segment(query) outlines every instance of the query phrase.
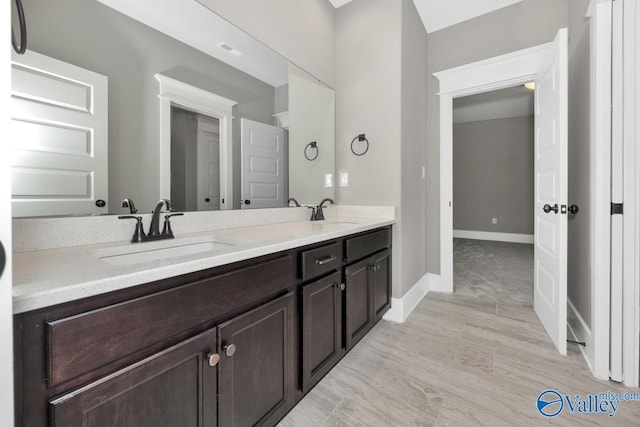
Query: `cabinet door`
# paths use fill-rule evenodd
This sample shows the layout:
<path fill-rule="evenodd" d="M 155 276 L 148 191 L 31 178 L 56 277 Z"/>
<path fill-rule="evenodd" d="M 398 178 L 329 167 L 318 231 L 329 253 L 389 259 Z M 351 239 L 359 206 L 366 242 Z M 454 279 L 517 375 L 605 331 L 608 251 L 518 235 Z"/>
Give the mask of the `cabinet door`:
<path fill-rule="evenodd" d="M 372 289 L 369 274 L 372 263 L 372 258 L 368 258 L 350 266 L 345 269 L 346 301 L 346 308 L 345 312 L 346 320 L 346 349 L 349 350 L 366 334 L 373 324 L 372 299 Z"/>
<path fill-rule="evenodd" d="M 209 366 L 207 355 L 216 349 L 216 330 L 212 329 L 76 390 L 51 400 L 50 405 L 51 425 L 68 427 L 92 426 L 96 427 L 161 426 L 171 427 L 180 426 L 201 426 L 208 427 L 217 425 L 216 400 L 217 388 L 217 368 Z"/>
<path fill-rule="evenodd" d="M 302 360 L 303 368 L 302 384 L 303 392 L 307 392 L 314 385 L 331 369 L 343 354 L 342 343 L 342 306 L 341 273 L 335 273 L 327 277 L 302 287 L 303 333 L 302 337 L 303 347 L 303 356 Z"/>
<path fill-rule="evenodd" d="M 219 340 L 221 348 L 219 395 L 219 421 L 221 426 L 234 426 L 273 425 L 293 406 L 295 397 L 294 370 L 294 295 L 290 293 L 282 297 L 219 326 Z"/>
<path fill-rule="evenodd" d="M 373 289 L 373 301 L 374 323 L 381 319 L 382 317 L 391 306 L 391 291 L 390 286 L 391 282 L 390 277 L 391 272 L 390 263 L 390 254 L 388 250 L 385 250 L 373 256 L 373 266 L 371 274 L 371 277 Z"/>

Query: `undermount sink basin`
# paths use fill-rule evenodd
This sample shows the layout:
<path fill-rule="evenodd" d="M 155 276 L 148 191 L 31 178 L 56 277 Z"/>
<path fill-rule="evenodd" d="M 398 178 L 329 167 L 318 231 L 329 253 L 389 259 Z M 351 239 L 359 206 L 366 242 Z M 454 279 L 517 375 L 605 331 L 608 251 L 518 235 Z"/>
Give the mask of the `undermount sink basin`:
<path fill-rule="evenodd" d="M 113 247 L 92 251 L 92 254 L 99 260 L 115 265 L 130 265 L 184 256 L 200 254 L 211 254 L 231 249 L 237 246 L 234 242 L 227 240 L 209 236 L 210 237 L 180 239 L 143 243 L 133 243 L 125 246 Z"/>

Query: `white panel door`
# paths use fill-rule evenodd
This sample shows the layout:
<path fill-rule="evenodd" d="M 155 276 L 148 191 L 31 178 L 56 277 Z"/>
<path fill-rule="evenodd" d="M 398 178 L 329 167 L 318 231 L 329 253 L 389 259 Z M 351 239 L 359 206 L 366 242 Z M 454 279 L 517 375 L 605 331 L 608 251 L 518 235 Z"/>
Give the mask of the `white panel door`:
<path fill-rule="evenodd" d="M 566 29 L 561 29 L 549 50 L 547 59 L 536 76 L 535 112 L 535 218 L 534 279 L 534 308 L 544 327 L 560 353 L 566 355 L 567 301 L 567 213 L 566 208 L 568 193 L 568 122 L 568 76 L 568 38 Z"/>
<path fill-rule="evenodd" d="M 217 119 L 198 116 L 197 147 L 197 207 L 198 211 L 220 210 L 221 206 L 221 188 L 225 188 L 221 183 L 222 179 L 220 159 L 220 142 L 219 123 Z"/>
<path fill-rule="evenodd" d="M 11 107 L 13 134 L 12 142 L 13 152 L 11 164 L 12 182 L 12 207 L 14 216 L 41 216 L 75 214 L 100 214 L 108 212 L 108 120 L 107 77 L 81 68 L 28 50 L 24 55 L 13 54 L 12 63 L 12 102 Z"/>
<path fill-rule="evenodd" d="M 257 122 L 242 118 L 241 123 L 241 174 L 241 209 L 285 207 L 285 190 L 287 176 L 286 167 L 286 141 L 285 130 L 278 127 Z"/>

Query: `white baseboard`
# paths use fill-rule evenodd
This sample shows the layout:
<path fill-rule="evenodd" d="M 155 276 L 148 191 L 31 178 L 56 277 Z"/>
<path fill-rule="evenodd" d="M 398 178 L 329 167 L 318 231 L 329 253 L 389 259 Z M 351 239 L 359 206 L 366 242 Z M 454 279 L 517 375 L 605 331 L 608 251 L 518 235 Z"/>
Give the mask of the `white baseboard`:
<path fill-rule="evenodd" d="M 521 234 L 488 232 L 463 230 L 453 230 L 453 237 L 458 238 L 493 241 L 532 244 L 534 243 L 534 235 Z"/>
<path fill-rule="evenodd" d="M 431 273 L 427 273 L 428 288 L 430 292 L 431 291 L 445 293 L 452 293 L 453 291 L 452 286 L 451 288 L 451 283 L 445 283 L 443 276 Z"/>
<path fill-rule="evenodd" d="M 386 320 L 397 323 L 403 323 L 423 298 L 425 297 L 429 290 L 428 281 L 428 274 L 420 279 L 402 298 L 391 298 L 391 309 L 382 317 Z"/>
<path fill-rule="evenodd" d="M 583 356 L 593 375 L 595 376 L 594 365 L 594 350 L 592 333 L 590 329 L 575 307 L 570 300 L 568 300 L 567 321 L 567 326 L 569 334 L 572 340 L 579 342 L 584 342 L 585 346 L 578 345 Z M 567 344 L 571 346 L 576 344 Z"/>

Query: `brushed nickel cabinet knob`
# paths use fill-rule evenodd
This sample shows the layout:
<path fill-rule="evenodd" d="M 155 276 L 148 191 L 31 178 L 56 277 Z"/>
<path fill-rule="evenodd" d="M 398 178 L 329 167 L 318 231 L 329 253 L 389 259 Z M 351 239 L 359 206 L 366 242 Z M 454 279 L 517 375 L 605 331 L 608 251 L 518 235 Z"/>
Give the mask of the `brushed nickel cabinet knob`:
<path fill-rule="evenodd" d="M 229 344 L 222 347 L 225 354 L 227 357 L 231 357 L 235 354 L 237 349 L 235 345 L 233 344 Z"/>
<path fill-rule="evenodd" d="M 215 367 L 218 363 L 220 359 L 220 358 L 219 354 L 215 353 L 208 353 L 206 356 L 207 361 L 210 367 Z"/>

